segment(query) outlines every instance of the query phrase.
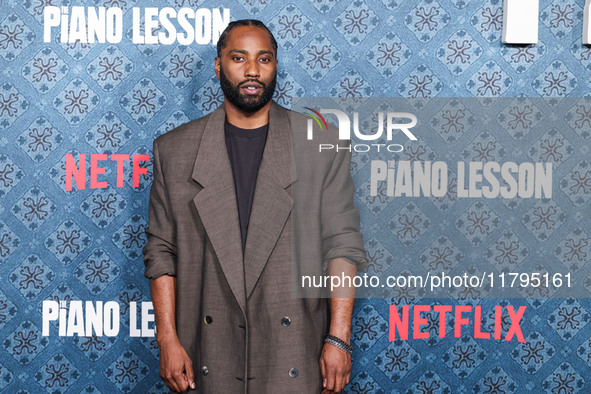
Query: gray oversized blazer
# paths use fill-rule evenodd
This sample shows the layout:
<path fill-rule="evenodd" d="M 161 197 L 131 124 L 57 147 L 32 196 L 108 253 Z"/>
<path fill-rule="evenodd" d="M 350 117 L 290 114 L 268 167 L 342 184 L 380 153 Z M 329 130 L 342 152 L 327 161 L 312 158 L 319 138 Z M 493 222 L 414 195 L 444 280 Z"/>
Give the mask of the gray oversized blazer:
<path fill-rule="evenodd" d="M 312 393 L 321 391 L 321 380 L 318 362 L 329 320 L 328 299 L 292 297 L 299 273 L 323 275 L 323 266 L 334 257 L 346 257 L 363 267 L 367 263 L 359 226 L 359 214 L 353 204 L 354 187 L 350 174 L 350 153 L 343 151 L 318 154 L 304 138 L 292 138 L 291 131 L 305 133 L 306 117 L 289 111 L 273 102 L 270 111 L 269 131 L 258 175 L 245 250 L 243 258 L 233 177 L 224 139 L 225 112 L 223 105 L 211 114 L 185 124 L 154 140 L 153 155 L 154 182 L 150 191 L 148 241 L 144 248 L 145 276 L 152 279 L 165 274 L 177 277 L 176 323 L 179 339 L 194 363 L 197 391 L 207 393 Z M 337 133 L 325 133 L 318 137 L 327 140 Z"/>

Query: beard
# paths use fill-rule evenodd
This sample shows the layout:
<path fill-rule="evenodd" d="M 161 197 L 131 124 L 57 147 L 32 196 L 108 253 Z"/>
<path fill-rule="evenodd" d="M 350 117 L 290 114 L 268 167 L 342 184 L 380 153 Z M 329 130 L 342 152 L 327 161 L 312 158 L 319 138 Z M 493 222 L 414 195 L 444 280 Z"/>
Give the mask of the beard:
<path fill-rule="evenodd" d="M 258 80 L 254 79 L 248 80 L 241 82 L 237 85 L 233 85 L 229 80 L 225 74 L 222 67 L 220 65 L 220 84 L 225 97 L 231 103 L 240 110 L 245 113 L 255 113 L 265 106 L 272 98 L 276 85 L 276 73 L 268 85 Z M 258 95 L 249 95 L 241 92 L 241 85 L 251 82 L 254 82 L 262 86 L 262 92 Z"/>

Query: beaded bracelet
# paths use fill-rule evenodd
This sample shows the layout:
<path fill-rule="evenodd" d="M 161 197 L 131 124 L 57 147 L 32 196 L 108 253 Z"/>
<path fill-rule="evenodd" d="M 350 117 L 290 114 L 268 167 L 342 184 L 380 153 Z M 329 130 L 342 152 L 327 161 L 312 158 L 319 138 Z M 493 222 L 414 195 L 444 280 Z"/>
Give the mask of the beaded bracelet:
<path fill-rule="evenodd" d="M 346 342 L 335 336 L 328 333 L 325 337 L 324 342 L 333 345 L 349 354 L 351 354 L 353 349 L 352 345 L 346 343 Z"/>

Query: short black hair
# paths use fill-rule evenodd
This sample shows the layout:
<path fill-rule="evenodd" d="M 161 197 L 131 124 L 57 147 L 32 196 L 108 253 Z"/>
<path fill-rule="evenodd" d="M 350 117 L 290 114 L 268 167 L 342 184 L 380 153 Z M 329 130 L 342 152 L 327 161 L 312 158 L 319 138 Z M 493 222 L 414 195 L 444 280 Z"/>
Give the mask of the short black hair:
<path fill-rule="evenodd" d="M 244 26 L 253 26 L 262 28 L 266 30 L 269 34 L 271 41 L 271 43 L 275 53 L 275 58 L 277 55 L 277 50 L 278 48 L 276 40 L 274 36 L 264 23 L 262 21 L 254 19 L 243 19 L 230 22 L 220 36 L 217 43 L 217 56 L 220 57 L 222 49 L 226 46 L 231 32 L 235 27 Z"/>

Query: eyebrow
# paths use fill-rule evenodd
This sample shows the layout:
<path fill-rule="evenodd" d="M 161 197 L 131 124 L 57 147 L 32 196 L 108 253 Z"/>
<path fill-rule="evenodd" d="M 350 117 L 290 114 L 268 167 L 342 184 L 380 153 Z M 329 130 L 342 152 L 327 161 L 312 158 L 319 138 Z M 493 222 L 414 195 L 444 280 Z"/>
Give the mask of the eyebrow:
<path fill-rule="evenodd" d="M 231 49 L 228 53 L 230 54 L 234 52 L 240 53 L 242 54 L 246 54 L 250 53 L 246 50 L 242 49 Z M 257 53 L 257 55 L 266 54 L 274 55 L 273 51 L 267 50 L 259 50 Z"/>

